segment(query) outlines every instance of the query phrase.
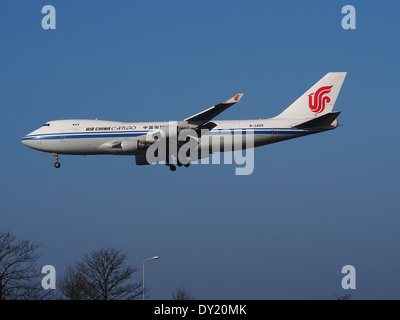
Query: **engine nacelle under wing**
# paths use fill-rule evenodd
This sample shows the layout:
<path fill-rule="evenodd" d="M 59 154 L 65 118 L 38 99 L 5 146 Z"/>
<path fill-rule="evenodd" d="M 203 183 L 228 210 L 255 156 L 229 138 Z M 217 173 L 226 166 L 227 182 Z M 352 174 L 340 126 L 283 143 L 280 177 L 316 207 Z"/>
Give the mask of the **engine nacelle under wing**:
<path fill-rule="evenodd" d="M 123 140 L 121 143 L 121 149 L 124 154 L 134 154 L 138 152 L 140 150 L 145 148 L 145 147 L 144 143 L 139 141 L 135 139 L 126 139 L 128 140 Z"/>

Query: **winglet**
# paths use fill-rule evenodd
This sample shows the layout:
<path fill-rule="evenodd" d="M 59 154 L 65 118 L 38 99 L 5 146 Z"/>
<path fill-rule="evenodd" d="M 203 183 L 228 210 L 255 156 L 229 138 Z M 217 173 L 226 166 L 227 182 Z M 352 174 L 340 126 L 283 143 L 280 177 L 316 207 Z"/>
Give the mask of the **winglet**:
<path fill-rule="evenodd" d="M 239 101 L 242 97 L 245 94 L 243 93 L 239 93 L 235 95 L 235 96 L 224 102 L 224 104 L 234 104 L 238 102 L 239 102 Z"/>
<path fill-rule="evenodd" d="M 185 121 L 196 122 L 197 122 L 197 126 L 205 123 L 209 121 L 221 113 L 228 108 L 235 104 L 240 100 L 243 95 L 243 93 L 239 93 L 234 96 L 228 100 L 224 102 L 218 104 L 201 112 L 194 115 L 183 120 Z"/>

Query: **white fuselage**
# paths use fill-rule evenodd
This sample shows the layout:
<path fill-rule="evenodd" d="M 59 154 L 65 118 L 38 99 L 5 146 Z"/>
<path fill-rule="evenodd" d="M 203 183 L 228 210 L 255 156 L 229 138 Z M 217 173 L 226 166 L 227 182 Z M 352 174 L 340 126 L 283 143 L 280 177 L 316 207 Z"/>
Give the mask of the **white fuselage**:
<path fill-rule="evenodd" d="M 113 142 L 117 143 L 129 139 L 133 139 L 157 131 L 163 126 L 168 126 L 169 122 L 123 122 L 96 120 L 57 120 L 48 122 L 38 129 L 30 133 L 23 138 L 21 142 L 29 147 L 40 151 L 58 154 L 86 155 L 105 154 L 111 154 L 128 155 L 137 154 L 134 152 L 125 152 L 117 148 L 106 148 L 105 145 L 112 145 Z M 295 124 L 305 120 L 273 118 L 269 119 L 228 121 L 213 121 L 216 125 L 213 129 L 201 137 L 199 141 L 200 145 L 205 144 L 209 145 L 213 144 L 214 151 L 218 150 L 223 151 L 222 143 L 225 139 L 219 139 L 211 138 L 217 136 L 227 138 L 231 137 L 235 132 L 244 132 L 248 130 L 254 131 L 254 147 L 260 146 L 315 133 L 320 132 L 325 130 L 309 130 L 292 128 Z"/>
<path fill-rule="evenodd" d="M 329 72 L 282 112 L 275 117 L 269 119 L 226 121 L 213 121 L 217 116 L 240 101 L 244 93 L 239 93 L 227 100 L 186 118 L 181 121 L 159 122 L 122 122 L 97 120 L 59 120 L 47 122 L 40 128 L 23 137 L 22 143 L 31 148 L 41 151 L 51 153 L 55 158 L 54 167 L 59 168 L 59 154 L 84 155 L 109 154 L 124 155 L 135 155 L 136 165 L 147 165 L 155 163 L 165 163 L 172 171 L 176 170 L 175 164 L 186 167 L 192 162 L 202 158 L 208 157 L 210 153 L 243 150 L 334 129 L 338 126 L 337 118 L 341 111 L 332 111 L 346 75 L 346 72 Z"/>

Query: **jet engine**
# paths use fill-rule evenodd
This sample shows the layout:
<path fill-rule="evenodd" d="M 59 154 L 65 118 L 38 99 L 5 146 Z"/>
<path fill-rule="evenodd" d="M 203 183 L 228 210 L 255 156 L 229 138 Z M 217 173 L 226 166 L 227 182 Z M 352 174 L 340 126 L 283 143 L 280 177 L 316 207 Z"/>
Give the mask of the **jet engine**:
<path fill-rule="evenodd" d="M 121 143 L 121 149 L 123 153 L 128 154 L 133 154 L 140 150 L 145 148 L 145 144 L 144 143 L 139 141 L 140 140 L 132 139 L 126 139 L 128 140 L 123 140 Z"/>

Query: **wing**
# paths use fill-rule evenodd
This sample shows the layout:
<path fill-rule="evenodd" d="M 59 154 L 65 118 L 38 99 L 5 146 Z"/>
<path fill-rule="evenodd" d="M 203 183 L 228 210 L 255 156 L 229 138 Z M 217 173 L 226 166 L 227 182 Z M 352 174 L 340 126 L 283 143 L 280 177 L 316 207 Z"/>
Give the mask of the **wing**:
<path fill-rule="evenodd" d="M 179 130 L 189 128 L 197 132 L 197 136 L 192 138 L 198 139 L 204 132 L 206 132 L 211 130 L 217 125 L 211 121 L 212 119 L 239 101 L 243 95 L 243 93 L 239 93 L 226 101 L 218 104 L 214 106 L 174 124 L 166 126 L 158 130 L 147 133 L 131 139 L 125 139 L 128 140 L 136 140 L 144 146 L 148 146 L 158 140 L 160 130 L 164 132 L 167 139 L 171 138 L 170 132 L 173 132 L 173 143 L 180 144 L 176 141 L 176 135 L 178 134 Z M 102 150 L 113 151 L 122 148 L 122 141 L 114 139 L 105 143 L 98 148 Z"/>
<path fill-rule="evenodd" d="M 235 104 L 240 100 L 244 93 L 240 93 L 238 94 L 226 101 L 218 104 L 212 107 L 194 115 L 183 120 L 191 124 L 198 126 L 201 126 L 207 123 L 224 111 L 228 108 Z"/>

